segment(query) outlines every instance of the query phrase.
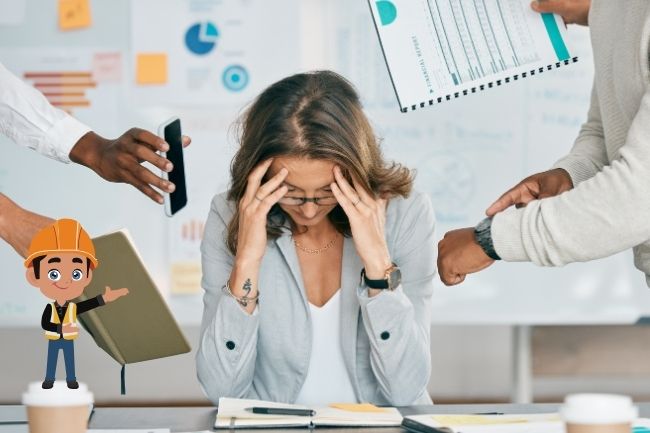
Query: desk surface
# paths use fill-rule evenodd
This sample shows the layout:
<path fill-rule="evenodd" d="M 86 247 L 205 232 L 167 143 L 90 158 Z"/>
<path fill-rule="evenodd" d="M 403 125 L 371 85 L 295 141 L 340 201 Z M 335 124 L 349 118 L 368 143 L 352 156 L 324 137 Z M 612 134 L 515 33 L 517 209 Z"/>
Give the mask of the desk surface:
<path fill-rule="evenodd" d="M 88 427 L 94 429 L 129 429 L 170 428 L 172 432 L 182 432 L 211 430 L 216 414 L 216 409 L 212 407 L 189 407 L 175 408 L 96 408 Z M 558 404 L 482 404 L 480 405 L 450 405 L 416 406 L 399 408 L 403 415 L 408 415 L 434 413 L 472 413 L 491 412 L 516 413 L 552 413 L 558 410 Z M 20 406 L 0 406 L 0 428 L 2 421 L 24 419 L 24 408 Z M 335 428 L 337 429 L 318 428 L 316 432 L 329 433 L 349 433 L 378 431 L 375 429 Z M 650 417 L 650 403 L 637 403 L 642 417 Z M 402 428 L 382 428 L 380 433 L 404 433 Z M 263 430 L 252 430 L 258 432 L 278 432 L 287 430 L 265 429 Z M 291 433 L 301 431 L 296 429 L 290 429 Z M 5 426 L 14 428 L 18 426 Z M 5 432 L 1 427 L 0 431 Z"/>
<path fill-rule="evenodd" d="M 90 422 L 90 428 L 100 429 L 113 428 L 170 428 L 172 432 L 212 430 L 217 409 L 209 407 L 192 407 L 188 408 L 97 408 Z M 434 413 L 475 413 L 486 412 L 521 413 L 552 413 L 558 410 L 559 404 L 529 404 L 525 405 L 503 404 L 490 405 L 448 405 L 418 406 L 399 408 L 403 415 L 408 415 Z M 377 428 L 367 429 L 339 428 L 335 429 L 317 428 L 317 432 L 329 432 L 344 433 L 377 431 Z M 650 417 L 650 403 L 638 403 L 641 416 Z M 382 428 L 380 433 L 404 433 L 402 428 Z M 275 432 L 287 430 L 266 430 L 262 432 Z M 290 431 L 295 432 L 300 430 L 292 429 Z"/>

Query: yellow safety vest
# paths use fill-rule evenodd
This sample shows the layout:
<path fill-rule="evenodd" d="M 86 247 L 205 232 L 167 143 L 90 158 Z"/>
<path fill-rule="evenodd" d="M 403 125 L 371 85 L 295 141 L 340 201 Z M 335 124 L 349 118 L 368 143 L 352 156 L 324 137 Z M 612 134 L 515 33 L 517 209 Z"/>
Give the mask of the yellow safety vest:
<path fill-rule="evenodd" d="M 71 302 L 68 305 L 65 316 L 64 315 L 63 325 L 76 324 L 77 315 L 76 314 L 76 304 Z M 61 323 L 58 315 L 56 309 L 55 303 L 51 303 L 51 323 L 57 324 L 57 325 Z M 56 340 L 60 339 L 60 334 L 56 332 L 49 331 L 45 331 L 45 337 L 50 340 Z M 70 333 L 63 333 L 63 338 L 66 340 L 74 340 L 78 335 L 78 331 Z"/>

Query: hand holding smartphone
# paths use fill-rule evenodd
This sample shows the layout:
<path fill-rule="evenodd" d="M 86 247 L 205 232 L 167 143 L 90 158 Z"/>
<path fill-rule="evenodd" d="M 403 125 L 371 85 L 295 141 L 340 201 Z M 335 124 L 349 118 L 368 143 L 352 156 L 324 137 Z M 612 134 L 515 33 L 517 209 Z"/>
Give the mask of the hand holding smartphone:
<path fill-rule="evenodd" d="M 166 152 L 161 152 L 161 155 L 167 159 L 173 164 L 173 168 L 171 172 L 162 171 L 162 177 L 172 182 L 175 186 L 175 190 L 171 193 L 164 193 L 164 199 L 165 211 L 166 215 L 170 217 L 175 214 L 187 204 L 187 196 L 185 176 L 183 154 L 181 123 L 179 118 L 174 117 L 160 125 L 158 133 L 169 145 L 169 150 Z"/>

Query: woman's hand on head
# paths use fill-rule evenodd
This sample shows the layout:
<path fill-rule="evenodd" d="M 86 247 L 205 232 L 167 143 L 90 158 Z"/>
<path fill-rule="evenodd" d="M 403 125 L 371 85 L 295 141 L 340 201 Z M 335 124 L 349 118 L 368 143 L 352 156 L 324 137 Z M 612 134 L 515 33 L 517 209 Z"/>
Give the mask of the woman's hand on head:
<path fill-rule="evenodd" d="M 382 198 L 376 198 L 368 193 L 356 178 L 352 178 L 353 186 L 346 180 L 340 168 L 336 166 L 334 170 L 335 181 L 331 185 L 332 192 L 348 217 L 350 224 L 353 239 L 356 249 L 364 264 L 366 275 L 369 279 L 383 279 L 385 272 L 392 264 L 385 237 L 385 217 L 387 200 Z"/>
<path fill-rule="evenodd" d="M 239 204 L 239 223 L 237 243 L 237 260 L 247 263 L 260 263 L 266 250 L 267 236 L 266 228 L 268 211 L 287 193 L 288 187 L 282 184 L 288 173 L 287 169 L 283 168 L 265 183 L 261 183 L 272 162 L 272 158 L 256 166 L 249 175 L 246 190 Z"/>

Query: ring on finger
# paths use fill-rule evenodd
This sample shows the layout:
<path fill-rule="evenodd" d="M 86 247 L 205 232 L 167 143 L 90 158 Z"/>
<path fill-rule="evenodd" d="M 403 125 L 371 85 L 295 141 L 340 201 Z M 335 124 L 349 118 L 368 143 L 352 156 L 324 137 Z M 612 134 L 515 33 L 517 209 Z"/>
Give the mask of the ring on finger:
<path fill-rule="evenodd" d="M 253 197 L 259 201 L 263 201 L 264 200 L 260 198 L 256 195 Z"/>
<path fill-rule="evenodd" d="M 354 204 L 352 205 L 356 207 L 361 201 L 361 198 L 359 197 L 358 196 L 356 202 L 352 203 Z"/>

